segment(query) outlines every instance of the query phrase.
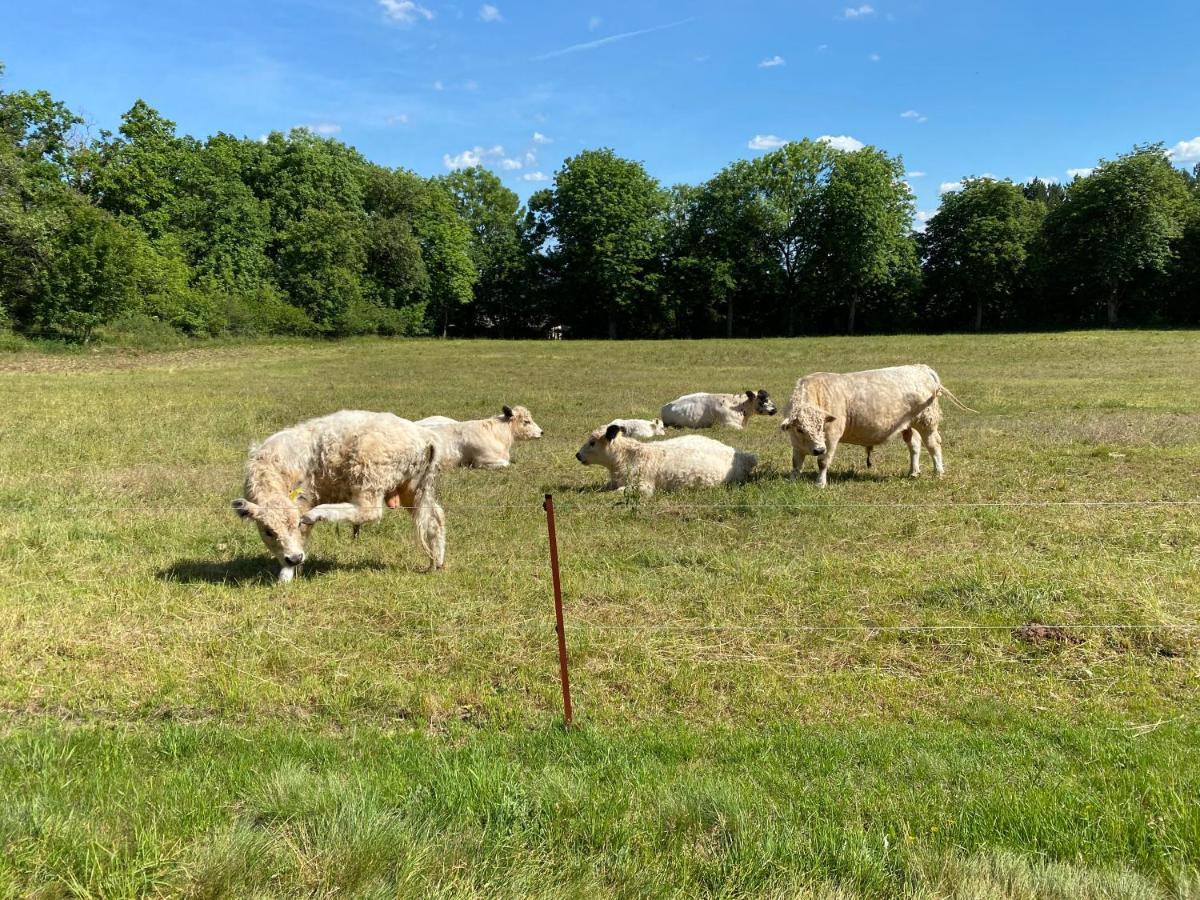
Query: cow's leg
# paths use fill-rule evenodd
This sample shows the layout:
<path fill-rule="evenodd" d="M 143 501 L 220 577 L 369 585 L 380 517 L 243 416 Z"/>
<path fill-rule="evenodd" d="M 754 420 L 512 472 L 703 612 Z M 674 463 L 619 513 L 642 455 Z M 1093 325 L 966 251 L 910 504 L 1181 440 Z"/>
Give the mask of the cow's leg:
<path fill-rule="evenodd" d="M 792 468 L 790 476 L 790 480 L 794 481 L 797 480 L 802 470 L 806 455 L 801 449 L 793 445 L 792 452 Z"/>
<path fill-rule="evenodd" d="M 309 526 L 322 522 L 348 522 L 356 526 L 373 523 L 382 519 L 385 498 L 379 493 L 373 492 L 358 496 L 355 502 L 322 504 L 313 508 L 301 518 L 302 523 Z"/>
<path fill-rule="evenodd" d="M 827 438 L 826 452 L 817 458 L 818 470 L 817 485 L 824 488 L 827 484 L 828 470 L 831 465 L 837 449 L 837 443 L 836 439 Z"/>
<path fill-rule="evenodd" d="M 902 430 L 901 437 L 908 446 L 910 458 L 910 466 L 909 477 L 915 478 L 919 476 L 920 472 L 920 461 L 921 439 L 914 428 L 909 427 Z"/>
<path fill-rule="evenodd" d="M 869 469 L 873 467 L 873 462 L 872 458 L 873 446 L 868 446 L 866 449 L 866 467 Z"/>
<path fill-rule="evenodd" d="M 936 425 L 922 429 L 922 423 L 916 422 L 916 427 L 921 430 L 922 438 L 932 458 L 935 474 L 939 477 L 943 476 L 945 471 L 943 460 L 940 433 Z"/>
<path fill-rule="evenodd" d="M 507 458 L 496 456 L 479 456 L 473 462 L 471 467 L 482 469 L 499 469 L 511 466 L 511 461 Z"/>
<path fill-rule="evenodd" d="M 445 560 L 445 522 L 444 509 L 431 497 L 424 497 L 409 509 L 417 530 L 418 542 L 429 557 L 430 562 L 427 571 L 433 572 L 444 568 Z"/>

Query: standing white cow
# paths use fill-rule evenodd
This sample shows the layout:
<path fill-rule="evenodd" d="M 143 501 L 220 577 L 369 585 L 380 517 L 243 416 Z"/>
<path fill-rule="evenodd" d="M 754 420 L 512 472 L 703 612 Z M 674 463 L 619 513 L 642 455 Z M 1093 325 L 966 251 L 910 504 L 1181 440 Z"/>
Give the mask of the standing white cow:
<path fill-rule="evenodd" d="M 663 406 L 660 415 L 664 425 L 685 428 L 704 428 L 722 425 L 740 430 L 744 428 L 754 414 L 775 415 L 776 408 L 765 390 L 753 391 L 749 390 L 742 394 L 693 393 L 679 397 Z"/>
<path fill-rule="evenodd" d="M 486 468 L 491 469 L 507 467 L 511 464 L 511 447 L 516 440 L 534 440 L 542 437 L 544 431 L 533 419 L 529 410 L 522 406 L 511 407 L 504 405 L 500 415 L 486 419 L 458 422 L 443 416 L 433 416 L 416 422 L 433 434 L 441 452 L 439 465 L 444 470 L 460 467 Z"/>
<path fill-rule="evenodd" d="M 620 491 L 635 490 L 645 496 L 651 496 L 657 490 L 672 490 L 685 487 L 710 487 L 725 483 L 746 482 L 757 463 L 756 456 L 707 437 L 692 435 L 662 441 L 643 443 L 626 437 L 619 425 L 611 425 L 592 433 L 575 456 L 584 465 L 601 465 L 610 471 L 610 487 Z"/>
<path fill-rule="evenodd" d="M 969 411 L 941 382 L 936 372 L 927 365 L 919 364 L 841 374 L 817 373 L 803 377 L 797 383 L 785 411 L 781 428 L 792 444 L 792 479 L 797 478 L 807 453 L 816 456 L 819 470 L 816 483 L 823 488 L 827 483 L 827 474 L 839 444 L 848 443 L 867 447 L 869 460 L 870 449 L 897 434 L 902 436 L 910 450 L 910 477 L 918 477 L 922 438 L 931 455 L 938 476 L 944 473 L 939 426 L 941 419 L 939 396 L 946 395 L 957 405 Z"/>
<path fill-rule="evenodd" d="M 245 497 L 233 501 L 232 507 L 240 517 L 253 521 L 267 547 L 281 565 L 278 581 L 289 582 L 305 559 L 305 545 L 312 526 L 319 522 L 348 522 L 357 527 L 381 519 L 385 508 L 406 507 L 414 519 L 419 543 L 429 557 L 431 570 L 443 568 L 445 553 L 445 513 L 434 497 L 439 451 L 430 432 L 390 413 L 342 411 L 303 422 L 273 435 L 250 452 L 245 471 Z"/>
<path fill-rule="evenodd" d="M 604 427 L 615 425 L 623 429 L 623 433 L 628 437 L 638 439 L 646 439 L 665 435 L 666 431 L 662 419 L 657 418 L 652 420 L 640 419 L 614 419 Z"/>

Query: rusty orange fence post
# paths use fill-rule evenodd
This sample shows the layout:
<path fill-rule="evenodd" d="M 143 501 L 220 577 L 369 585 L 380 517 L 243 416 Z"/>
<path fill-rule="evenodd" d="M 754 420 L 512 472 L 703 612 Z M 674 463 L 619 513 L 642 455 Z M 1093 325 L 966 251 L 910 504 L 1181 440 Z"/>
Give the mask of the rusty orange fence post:
<path fill-rule="evenodd" d="M 564 722 L 567 727 L 572 726 L 573 714 L 569 682 L 567 654 L 564 624 L 558 551 L 555 523 L 555 512 L 552 494 L 546 493 L 544 499 L 543 507 L 546 512 L 555 609 L 560 678 L 563 698 Z"/>

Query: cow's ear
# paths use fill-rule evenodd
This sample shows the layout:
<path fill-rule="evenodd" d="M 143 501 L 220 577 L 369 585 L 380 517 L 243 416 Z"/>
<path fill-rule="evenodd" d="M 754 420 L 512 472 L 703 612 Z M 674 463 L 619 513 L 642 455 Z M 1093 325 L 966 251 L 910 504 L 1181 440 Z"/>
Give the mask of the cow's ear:
<path fill-rule="evenodd" d="M 624 432 L 624 428 L 615 424 L 610 424 L 607 428 L 605 434 L 605 439 L 611 442 L 619 434 Z"/>
<path fill-rule="evenodd" d="M 758 399 L 765 401 L 769 399 L 769 393 L 765 390 L 758 390 L 757 395 Z"/>
<path fill-rule="evenodd" d="M 746 395 L 749 400 L 756 400 L 756 395 L 753 390 L 747 390 Z"/>
<path fill-rule="evenodd" d="M 242 498 L 233 500 L 231 505 L 236 515 L 244 519 L 252 518 L 254 513 L 257 509 L 256 505 Z"/>
<path fill-rule="evenodd" d="M 825 423 L 831 423 L 836 421 L 836 416 L 827 413 L 824 419 Z"/>
<path fill-rule="evenodd" d="M 502 409 L 503 418 L 507 420 L 513 418 L 513 412 L 510 406 L 504 405 Z"/>

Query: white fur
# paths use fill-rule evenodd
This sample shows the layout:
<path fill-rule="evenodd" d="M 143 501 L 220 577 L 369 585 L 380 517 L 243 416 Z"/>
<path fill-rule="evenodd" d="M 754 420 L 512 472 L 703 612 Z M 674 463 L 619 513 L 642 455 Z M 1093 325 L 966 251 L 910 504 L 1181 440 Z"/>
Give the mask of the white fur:
<path fill-rule="evenodd" d="M 716 426 L 724 426 L 736 429 L 743 429 L 754 414 L 774 415 L 775 408 L 766 393 L 747 392 L 737 394 L 691 393 L 680 397 L 664 405 L 661 410 L 660 416 L 664 425 L 684 428 L 704 428 Z"/>
<path fill-rule="evenodd" d="M 662 441 L 643 443 L 617 433 L 610 439 L 604 430 L 598 430 L 590 435 L 575 456 L 586 465 L 601 465 L 610 471 L 610 485 L 621 491 L 633 489 L 648 497 L 659 490 L 668 491 L 686 487 L 711 487 L 724 483 L 739 483 L 747 480 L 757 462 L 755 456 L 707 437 L 692 435 Z"/>
<path fill-rule="evenodd" d="M 659 419 L 649 420 L 645 419 L 614 419 L 603 428 L 607 428 L 610 425 L 615 425 L 624 429 L 624 433 L 628 437 L 638 439 L 646 439 L 658 436 L 662 436 L 666 433 L 663 421 Z"/>
<path fill-rule="evenodd" d="M 511 415 L 502 414 L 486 419 L 458 422 L 450 420 L 428 424 L 428 419 L 418 423 L 434 436 L 441 453 L 440 465 L 443 470 L 460 467 L 486 468 L 491 469 L 507 467 L 511 462 L 511 447 L 516 440 L 534 440 L 542 437 L 543 432 L 525 407 L 517 406 L 510 409 Z M 442 420 L 448 417 L 435 416 L 428 418 Z"/>

